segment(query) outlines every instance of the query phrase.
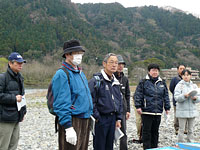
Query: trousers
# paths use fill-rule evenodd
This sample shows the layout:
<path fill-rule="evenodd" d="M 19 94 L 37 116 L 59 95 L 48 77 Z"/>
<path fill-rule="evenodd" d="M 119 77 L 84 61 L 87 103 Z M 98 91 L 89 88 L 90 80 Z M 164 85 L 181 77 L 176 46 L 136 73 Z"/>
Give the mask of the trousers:
<path fill-rule="evenodd" d="M 178 118 L 179 122 L 179 126 L 178 137 L 178 142 L 184 142 L 183 136 L 185 128 L 186 122 L 188 123 L 188 129 L 187 138 L 187 142 L 193 142 L 193 130 L 194 122 L 195 118 Z"/>
<path fill-rule="evenodd" d="M 126 127 L 126 114 L 123 114 L 123 117 L 121 123 L 121 128 L 120 128 L 123 133 L 124 133 L 124 135 L 120 140 L 120 150 L 128 150 L 127 144 L 127 140 Z"/>
<path fill-rule="evenodd" d="M 109 115 L 101 115 L 101 119 L 95 124 L 95 136 L 93 136 L 93 144 L 94 150 L 113 150 L 114 135 L 115 131 L 116 121 L 116 115 L 113 113 L 112 115 L 108 114 Z"/>
<path fill-rule="evenodd" d="M 142 132 L 143 148 L 144 150 L 152 148 L 157 148 L 158 146 L 159 130 L 159 128 L 161 120 L 161 115 L 148 115 L 142 114 L 142 119 L 143 127 Z"/>
<path fill-rule="evenodd" d="M 64 127 L 59 124 L 58 127 L 58 132 L 59 150 L 88 150 L 89 135 L 90 129 L 89 127 L 90 123 L 90 119 L 80 118 L 72 117 L 72 125 L 77 135 L 77 144 L 75 145 L 69 144 L 71 143 L 66 142 L 65 130 Z"/>
<path fill-rule="evenodd" d="M 19 134 L 20 130 L 19 123 L 2 123 L 1 121 L 0 126 L 0 150 L 16 150 L 17 148 L 18 143 L 19 139 Z"/>

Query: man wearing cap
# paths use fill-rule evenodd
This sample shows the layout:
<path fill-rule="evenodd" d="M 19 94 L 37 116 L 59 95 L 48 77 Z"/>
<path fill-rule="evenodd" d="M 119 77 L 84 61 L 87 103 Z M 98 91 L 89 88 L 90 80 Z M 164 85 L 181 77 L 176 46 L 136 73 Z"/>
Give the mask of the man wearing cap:
<path fill-rule="evenodd" d="M 130 91 L 128 78 L 124 75 L 123 70 L 126 64 L 122 56 L 121 55 L 117 55 L 118 61 L 118 65 L 117 72 L 114 73 L 115 77 L 117 78 L 120 83 L 120 90 L 123 96 L 123 115 L 121 125 L 121 129 L 124 134 L 124 135 L 120 140 L 120 150 L 128 150 L 127 143 L 126 126 L 126 120 L 128 120 L 130 116 Z"/>
<path fill-rule="evenodd" d="M 24 79 L 20 73 L 24 63 L 26 63 L 26 62 L 19 53 L 15 52 L 14 52 L 10 54 L 8 58 L 9 62 L 8 63 L 8 67 L 6 72 L 2 74 L 0 74 L 0 149 L 3 150 L 13 150 L 17 149 L 18 142 L 19 138 L 20 127 L 19 126 L 19 122 L 23 121 L 24 116 L 26 112 L 26 106 L 24 106 L 20 109 L 18 111 L 17 104 L 17 103 L 21 103 L 20 102 L 25 100 L 24 96 L 25 94 L 23 82 L 24 82 Z"/>
<path fill-rule="evenodd" d="M 61 69 L 57 71 L 52 80 L 52 88 L 54 99 L 53 107 L 54 111 L 58 117 L 59 123 L 59 150 L 88 150 L 89 134 L 89 119 L 92 114 L 93 110 L 92 97 L 91 99 L 90 91 L 88 87 L 88 83 L 86 78 L 83 72 L 78 66 L 82 62 L 82 57 L 85 51 L 80 44 L 78 40 L 71 40 L 64 43 L 63 51 L 64 49 L 63 57 L 65 60 L 62 65 L 68 72 L 69 76 Z"/>

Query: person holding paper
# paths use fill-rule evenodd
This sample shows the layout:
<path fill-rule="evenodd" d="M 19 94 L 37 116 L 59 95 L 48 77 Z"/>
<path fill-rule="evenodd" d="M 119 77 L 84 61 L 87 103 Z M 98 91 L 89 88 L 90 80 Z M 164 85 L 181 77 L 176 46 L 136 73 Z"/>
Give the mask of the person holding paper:
<path fill-rule="evenodd" d="M 200 96 L 197 95 L 197 90 L 196 92 L 194 91 L 198 89 L 198 86 L 191 81 L 191 73 L 189 70 L 185 69 L 186 70 L 183 70 L 181 74 L 183 79 L 179 82 L 175 88 L 174 97 L 177 102 L 176 111 L 176 117 L 178 118 L 179 124 L 178 138 L 178 142 L 184 142 L 184 138 L 183 133 L 184 135 L 184 130 L 186 122 L 187 120 L 188 125 L 187 142 L 193 142 L 193 128 L 195 119 L 199 114 L 196 108 L 196 103 L 200 102 Z"/>
<path fill-rule="evenodd" d="M 8 67 L 6 72 L 2 74 L 0 74 L 0 149 L 3 150 L 16 150 L 17 148 L 19 138 L 20 130 L 19 122 L 23 121 L 24 116 L 26 113 L 26 105 L 23 105 L 18 111 L 17 104 L 21 102 L 25 94 L 24 87 L 24 79 L 20 73 L 23 67 L 23 64 L 26 63 L 26 62 L 19 53 L 15 52 L 14 52 L 10 54 L 8 58 L 9 62 L 8 63 Z"/>
<path fill-rule="evenodd" d="M 160 70 L 159 65 L 155 64 L 149 64 L 148 67 L 148 73 L 146 76 L 146 78 L 141 80 L 138 85 L 134 94 L 134 101 L 137 112 L 137 113 L 141 115 L 142 119 L 142 134 L 143 148 L 144 150 L 152 148 L 157 148 L 158 146 L 159 132 L 159 128 L 161 120 L 161 116 L 164 108 L 166 112 L 166 114 L 168 114 L 170 109 L 170 103 L 169 99 L 167 86 L 164 80 L 159 77 L 159 72 Z"/>
<path fill-rule="evenodd" d="M 118 60 L 116 54 L 112 53 L 108 53 L 105 57 L 103 61 L 103 65 L 104 69 L 99 73 L 96 73 L 93 78 L 89 81 L 89 86 L 91 93 L 92 96 L 94 109 L 93 110 L 94 114 L 93 115 L 96 120 L 95 127 L 95 134 L 93 137 L 93 144 L 94 150 L 113 150 L 114 137 L 115 129 L 121 127 L 122 113 L 123 109 L 122 104 L 123 98 L 122 100 L 122 95 L 120 91 L 120 84 L 118 80 L 116 78 L 114 74 L 117 70 L 118 64 Z M 98 84 L 97 75 L 99 79 L 99 84 Z"/>
<path fill-rule="evenodd" d="M 177 136 L 179 127 L 178 121 L 178 118 L 176 118 L 176 102 L 174 98 L 174 91 L 176 86 L 182 79 L 181 72 L 182 74 L 182 72 L 185 68 L 186 67 L 182 64 L 181 64 L 177 66 L 177 71 L 178 75 L 177 76 L 172 78 L 171 83 L 170 81 L 169 89 L 173 96 L 172 95 L 174 110 L 174 125 L 175 133 Z M 187 127 L 185 127 L 185 133 L 187 133 Z"/>

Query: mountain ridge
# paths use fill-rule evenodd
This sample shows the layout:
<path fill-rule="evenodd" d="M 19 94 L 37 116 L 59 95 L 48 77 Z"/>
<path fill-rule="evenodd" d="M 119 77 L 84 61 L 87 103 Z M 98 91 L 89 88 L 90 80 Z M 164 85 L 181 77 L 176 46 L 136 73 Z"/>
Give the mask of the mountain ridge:
<path fill-rule="evenodd" d="M 34 1 L 30 0 L 24 0 L 20 1 L 10 0 L 5 1 L 0 0 L 0 30 L 0 38 L 2 39 L 0 42 L 0 52 L 2 56 L 6 56 L 12 51 L 17 51 L 23 54 L 26 58 L 42 60 L 45 55 L 55 55 L 59 52 L 62 52 L 62 46 L 64 42 L 70 39 L 79 39 L 83 45 L 87 48 L 86 54 L 84 57 L 84 62 L 89 65 L 94 64 L 101 65 L 104 55 L 110 52 L 121 54 L 127 60 L 127 64 L 131 67 L 138 65 L 142 66 L 145 60 L 153 60 L 150 58 L 155 58 L 164 65 L 164 67 L 169 68 L 180 63 L 196 68 L 200 68 L 199 57 L 200 59 L 200 20 L 190 14 L 186 14 L 182 12 L 172 12 L 153 6 L 126 8 L 119 3 L 103 4 L 77 4 L 73 3 L 69 0 L 38 0 Z M 188 55 L 189 60 L 186 59 Z"/>

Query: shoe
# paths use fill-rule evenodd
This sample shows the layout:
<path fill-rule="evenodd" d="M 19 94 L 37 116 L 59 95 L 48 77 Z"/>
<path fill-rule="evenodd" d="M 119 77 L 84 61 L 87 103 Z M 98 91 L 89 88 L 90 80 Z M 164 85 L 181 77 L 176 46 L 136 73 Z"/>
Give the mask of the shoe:
<path fill-rule="evenodd" d="M 189 132 L 185 131 L 184 130 L 184 134 L 187 134 Z"/>
<path fill-rule="evenodd" d="M 178 131 L 179 130 L 175 131 L 175 134 L 178 135 Z"/>

